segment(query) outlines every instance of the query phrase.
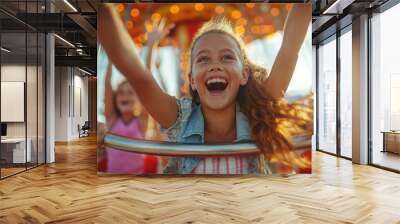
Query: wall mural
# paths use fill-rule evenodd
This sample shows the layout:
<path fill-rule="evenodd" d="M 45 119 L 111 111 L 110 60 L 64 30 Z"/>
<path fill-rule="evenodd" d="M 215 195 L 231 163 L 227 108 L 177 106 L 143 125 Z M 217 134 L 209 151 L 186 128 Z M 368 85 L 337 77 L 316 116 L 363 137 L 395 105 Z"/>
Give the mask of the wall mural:
<path fill-rule="evenodd" d="M 170 4 L 108 4 L 100 5 L 98 13 L 98 38 L 99 42 L 98 65 L 98 174 L 122 174 L 139 175 L 162 174 L 205 174 L 222 175 L 311 173 L 311 139 L 313 127 L 313 100 L 311 31 L 311 4 L 222 3 Z"/>

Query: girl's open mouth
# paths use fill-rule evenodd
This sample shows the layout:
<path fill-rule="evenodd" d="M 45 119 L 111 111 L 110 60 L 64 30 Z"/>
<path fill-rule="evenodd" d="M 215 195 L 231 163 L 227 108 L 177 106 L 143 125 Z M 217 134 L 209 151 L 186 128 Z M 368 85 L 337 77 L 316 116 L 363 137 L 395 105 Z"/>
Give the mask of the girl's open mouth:
<path fill-rule="evenodd" d="M 217 77 L 213 77 L 215 78 L 211 78 L 206 81 L 206 87 L 209 92 L 213 95 L 222 93 L 226 88 L 228 84 L 228 82 L 223 78 Z"/>
<path fill-rule="evenodd" d="M 129 100 L 123 100 L 119 102 L 121 103 L 120 104 L 123 106 L 129 106 L 130 102 Z"/>

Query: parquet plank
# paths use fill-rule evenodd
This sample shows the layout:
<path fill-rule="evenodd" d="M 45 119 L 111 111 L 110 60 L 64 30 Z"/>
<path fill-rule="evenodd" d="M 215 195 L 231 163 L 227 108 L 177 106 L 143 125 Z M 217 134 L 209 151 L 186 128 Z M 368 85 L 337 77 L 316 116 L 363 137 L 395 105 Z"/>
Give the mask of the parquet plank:
<path fill-rule="evenodd" d="M 351 162 L 318 152 L 313 153 L 313 175 L 297 175 L 286 178 L 278 176 L 254 177 L 249 176 L 237 177 L 166 177 L 98 176 L 96 172 L 96 141 L 93 136 L 74 142 L 57 144 L 56 151 L 57 162 L 37 168 L 4 180 L 0 182 L 0 223 L 179 223 L 388 223 L 400 223 L 400 175 L 371 167 L 352 164 Z"/>

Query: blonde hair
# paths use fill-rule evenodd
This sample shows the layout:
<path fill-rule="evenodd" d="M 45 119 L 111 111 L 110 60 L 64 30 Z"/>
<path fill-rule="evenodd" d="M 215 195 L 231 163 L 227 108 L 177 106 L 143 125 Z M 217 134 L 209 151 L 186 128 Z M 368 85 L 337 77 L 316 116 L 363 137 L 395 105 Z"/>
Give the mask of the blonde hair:
<path fill-rule="evenodd" d="M 233 38 L 238 45 L 241 55 L 244 67 L 250 72 L 247 84 L 240 87 L 237 99 L 241 110 L 248 118 L 251 130 L 251 134 L 257 145 L 260 151 L 258 164 L 259 172 L 266 173 L 265 161 L 278 161 L 294 169 L 308 167 L 309 162 L 297 155 L 291 142 L 290 129 L 293 128 L 299 129 L 304 122 L 309 121 L 309 118 L 302 117 L 296 112 L 299 108 L 298 105 L 291 105 L 282 99 L 278 100 L 273 99 L 264 92 L 263 80 L 268 77 L 268 73 L 266 69 L 251 62 L 246 52 L 244 43 L 241 36 L 234 31 L 229 21 L 222 17 L 212 19 L 203 25 L 196 34 L 190 47 L 186 58 L 190 61 L 188 71 L 191 72 L 192 62 L 191 52 L 199 39 L 207 33 L 221 33 Z M 190 89 L 193 98 L 193 102 L 200 104 L 200 100 L 197 92 Z"/>

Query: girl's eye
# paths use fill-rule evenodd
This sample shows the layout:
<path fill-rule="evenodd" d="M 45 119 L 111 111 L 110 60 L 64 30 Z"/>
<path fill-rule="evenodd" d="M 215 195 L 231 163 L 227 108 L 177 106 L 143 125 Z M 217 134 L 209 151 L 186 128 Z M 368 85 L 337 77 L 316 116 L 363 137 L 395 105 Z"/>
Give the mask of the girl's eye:
<path fill-rule="evenodd" d="M 202 56 L 204 57 L 199 57 L 197 60 L 197 62 L 201 63 L 202 62 L 206 62 L 210 59 L 207 57 L 206 57 Z"/>
<path fill-rule="evenodd" d="M 223 55 L 222 58 L 224 60 L 234 60 L 235 58 L 231 55 Z"/>

